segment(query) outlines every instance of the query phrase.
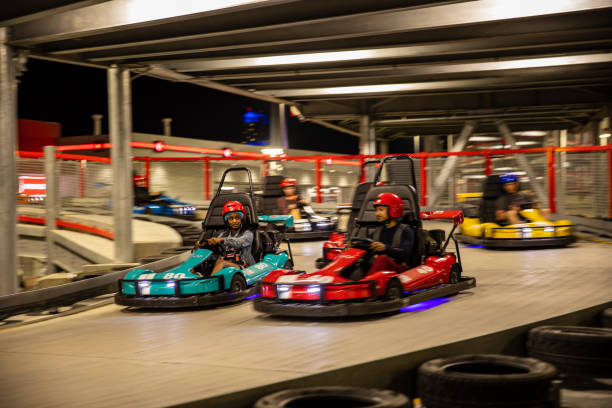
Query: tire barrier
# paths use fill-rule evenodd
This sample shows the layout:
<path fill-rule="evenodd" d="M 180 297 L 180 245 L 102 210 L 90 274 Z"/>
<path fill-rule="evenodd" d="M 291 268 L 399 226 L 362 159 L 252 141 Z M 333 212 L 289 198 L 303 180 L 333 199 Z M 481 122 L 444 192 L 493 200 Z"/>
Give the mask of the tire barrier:
<path fill-rule="evenodd" d="M 130 270 L 143 267 L 142 265 L 132 268 L 100 276 L 43 289 L 29 291 L 0 297 L 0 320 L 11 316 L 24 313 L 33 312 L 56 307 L 68 306 L 80 301 L 105 294 L 117 292 L 117 281 L 125 276 Z M 180 264 L 188 257 L 187 253 L 172 256 L 160 255 L 163 259 L 156 259 L 145 266 L 153 271 L 166 269 Z"/>
<path fill-rule="evenodd" d="M 602 327 L 607 328 L 612 328 L 612 308 L 607 308 L 602 312 L 601 319 Z"/>
<path fill-rule="evenodd" d="M 485 406 L 489 408 L 506 407 L 523 408 L 549 408 L 559 403 L 557 383 L 552 381 L 557 377 L 557 370 L 553 365 L 535 359 L 492 354 L 472 354 L 431 360 L 421 365 L 418 370 L 418 391 L 424 406 L 428 408 L 473 408 Z"/>
<path fill-rule="evenodd" d="M 376 408 L 408 408 L 412 407 L 410 399 L 403 394 L 393 391 L 355 387 L 333 386 L 327 386 L 325 387 L 317 387 L 289 389 L 264 396 L 255 403 L 254 408 L 302 408 L 319 406 L 323 407 L 346 408 L 353 407 Z"/>
<path fill-rule="evenodd" d="M 612 376 L 612 329 L 608 328 L 573 326 L 540 326 L 530 330 L 528 336 L 527 347 L 529 356 L 554 364 L 563 374 L 576 374 Z"/>

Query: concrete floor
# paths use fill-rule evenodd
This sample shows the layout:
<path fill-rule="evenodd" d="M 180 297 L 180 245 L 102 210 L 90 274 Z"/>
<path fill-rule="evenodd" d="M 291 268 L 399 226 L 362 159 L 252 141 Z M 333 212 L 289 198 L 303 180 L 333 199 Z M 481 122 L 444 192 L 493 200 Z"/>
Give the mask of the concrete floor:
<path fill-rule="evenodd" d="M 28 326 L 0 331 L 0 362 L 3 378 L 0 382 L 0 407 L 160 407 L 228 393 L 405 353 L 474 337 L 545 319 L 612 300 L 612 270 L 609 245 L 581 241 L 568 248 L 525 251 L 494 251 L 472 248 L 462 249 L 465 274 L 477 277 L 477 287 L 428 310 L 404 313 L 379 318 L 344 321 L 315 321 L 266 317 L 255 312 L 249 302 L 221 308 L 178 312 L 150 312 L 134 311 L 113 305 Z M 312 270 L 315 257 L 320 255 L 321 242 L 307 242 L 293 245 L 297 268 Z"/>

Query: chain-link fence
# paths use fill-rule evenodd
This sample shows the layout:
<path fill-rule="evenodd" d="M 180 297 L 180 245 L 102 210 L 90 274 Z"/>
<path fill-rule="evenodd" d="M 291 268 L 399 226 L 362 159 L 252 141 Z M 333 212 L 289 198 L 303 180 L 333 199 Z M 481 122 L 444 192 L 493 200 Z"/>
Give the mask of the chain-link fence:
<path fill-rule="evenodd" d="M 611 218 L 609 196 L 609 151 L 594 151 L 592 152 L 564 152 L 558 153 L 556 169 L 557 204 L 559 212 L 571 215 L 578 215 L 592 217 Z"/>

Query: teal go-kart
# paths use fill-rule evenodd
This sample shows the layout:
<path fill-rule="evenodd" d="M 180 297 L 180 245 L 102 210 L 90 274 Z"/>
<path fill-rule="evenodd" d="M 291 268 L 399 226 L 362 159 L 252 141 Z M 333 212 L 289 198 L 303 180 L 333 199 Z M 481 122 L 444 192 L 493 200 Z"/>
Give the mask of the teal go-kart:
<path fill-rule="evenodd" d="M 242 203 L 247 213 L 245 221 L 247 227 L 253 232 L 254 238 L 252 248 L 252 253 L 256 263 L 244 269 L 233 267 L 225 268 L 213 275 L 210 274 L 216 260 L 221 253 L 221 249 L 217 246 L 206 248 L 194 249 L 189 256 L 180 266 L 164 271 L 154 271 L 147 269 L 134 269 L 118 282 L 119 290 L 115 297 L 115 301 L 118 305 L 149 308 L 179 308 L 232 303 L 240 301 L 256 293 L 255 285 L 261 281 L 271 270 L 290 268 L 294 265 L 288 239 L 288 250 L 279 250 L 280 244 L 284 237 L 284 228 L 278 228 L 278 223 L 268 223 L 265 230 L 258 223 L 252 193 L 251 172 L 246 168 L 231 168 L 224 172 L 216 194 L 211 203 L 205 219 L 202 224 L 203 231 L 199 241 L 204 242 L 209 238 L 218 235 L 225 227 L 221 211 L 226 202 L 234 200 Z M 231 171 L 246 171 L 249 177 L 250 193 L 221 193 L 226 174 Z"/>

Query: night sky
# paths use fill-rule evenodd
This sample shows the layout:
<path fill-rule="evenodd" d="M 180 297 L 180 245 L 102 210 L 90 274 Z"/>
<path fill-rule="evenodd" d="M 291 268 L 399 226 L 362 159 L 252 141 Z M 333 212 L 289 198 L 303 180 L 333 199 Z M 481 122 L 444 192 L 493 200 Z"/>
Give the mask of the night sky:
<path fill-rule="evenodd" d="M 242 134 L 244 127 L 242 116 L 248 107 L 269 114 L 269 103 L 189 84 L 171 82 L 142 76 L 132 81 L 133 128 L 135 132 L 162 134 L 161 118 L 172 117 L 172 136 L 235 142 L 240 143 L 244 138 Z M 104 115 L 103 124 L 103 133 L 107 134 L 107 90 L 105 70 L 29 59 L 26 72 L 20 77 L 18 101 L 18 118 L 56 122 L 62 124 L 62 136 L 78 136 L 92 134 L 92 114 L 100 113 Z M 295 118 L 287 116 L 290 148 L 326 151 L 338 153 L 358 154 L 358 139 L 317 125 L 301 123 Z"/>

